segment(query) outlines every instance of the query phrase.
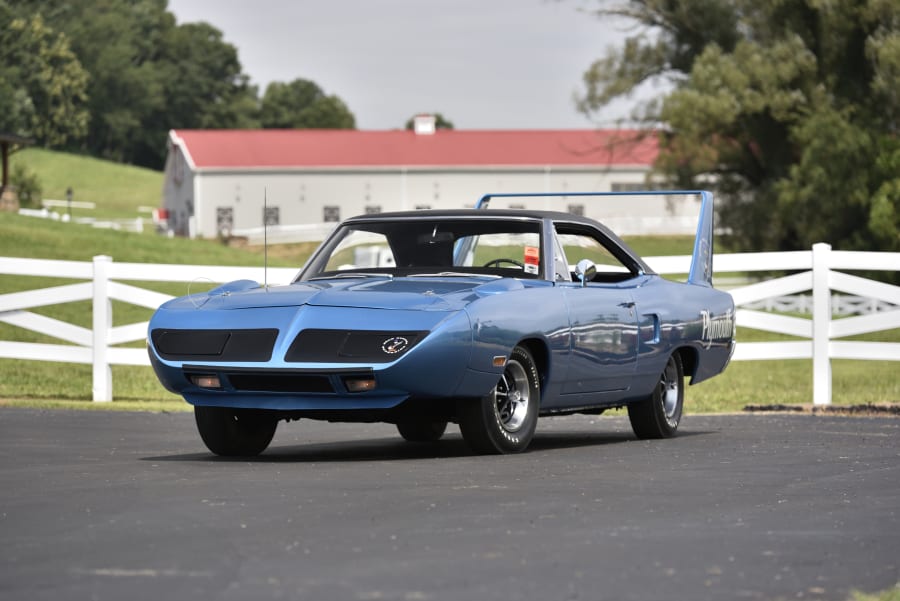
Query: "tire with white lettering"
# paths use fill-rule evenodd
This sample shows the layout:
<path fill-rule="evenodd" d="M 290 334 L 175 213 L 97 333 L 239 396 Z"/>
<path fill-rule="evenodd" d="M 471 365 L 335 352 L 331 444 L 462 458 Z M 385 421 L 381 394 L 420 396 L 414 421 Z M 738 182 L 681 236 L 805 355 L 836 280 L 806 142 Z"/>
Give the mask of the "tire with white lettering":
<path fill-rule="evenodd" d="M 457 415 L 461 432 L 465 441 L 474 452 L 480 454 L 492 454 L 515 453 L 524 451 L 531 442 L 537 423 L 540 401 L 540 380 L 537 368 L 528 350 L 517 345 L 510 355 L 503 373 L 494 389 L 483 398 L 460 401 L 457 406 Z"/>
<path fill-rule="evenodd" d="M 265 412 L 245 409 L 195 406 L 195 420 L 202 439 L 210 451 L 220 456 L 256 456 L 263 452 L 271 441 L 277 428 L 278 420 Z"/>
<path fill-rule="evenodd" d="M 674 436 L 681 420 L 683 408 L 684 394 L 684 378 L 682 361 L 678 353 L 674 353 L 668 360 L 665 368 L 662 372 L 651 396 L 639 402 L 631 403 L 627 406 L 629 418 L 635 435 L 641 439 L 655 439 L 666 438 Z"/>

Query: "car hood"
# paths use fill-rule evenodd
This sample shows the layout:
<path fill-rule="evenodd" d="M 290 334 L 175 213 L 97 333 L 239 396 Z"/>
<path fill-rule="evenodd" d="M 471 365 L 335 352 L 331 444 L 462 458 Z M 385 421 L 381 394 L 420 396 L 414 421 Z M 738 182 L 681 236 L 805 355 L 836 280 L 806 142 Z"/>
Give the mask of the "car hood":
<path fill-rule="evenodd" d="M 285 286 L 263 288 L 257 282 L 245 281 L 233 282 L 205 293 L 178 298 L 165 305 L 170 309 L 197 309 L 218 310 L 300 306 L 305 305 L 317 306 L 407 310 L 446 311 L 460 310 L 477 298 L 524 288 L 521 281 L 513 279 L 501 279 L 450 277 L 429 278 L 421 277 L 398 278 L 337 279 L 297 283 Z"/>

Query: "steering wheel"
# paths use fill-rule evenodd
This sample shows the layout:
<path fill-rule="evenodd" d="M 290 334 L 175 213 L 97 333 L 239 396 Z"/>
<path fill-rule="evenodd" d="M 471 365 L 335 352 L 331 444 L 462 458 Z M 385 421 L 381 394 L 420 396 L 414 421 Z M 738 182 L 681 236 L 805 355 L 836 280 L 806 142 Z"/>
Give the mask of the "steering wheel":
<path fill-rule="evenodd" d="M 509 263 L 514 265 L 524 270 L 524 264 L 518 261 L 512 259 L 506 258 L 500 258 L 489 261 L 482 266 L 487 267 L 495 266 L 499 267 L 503 263 Z"/>

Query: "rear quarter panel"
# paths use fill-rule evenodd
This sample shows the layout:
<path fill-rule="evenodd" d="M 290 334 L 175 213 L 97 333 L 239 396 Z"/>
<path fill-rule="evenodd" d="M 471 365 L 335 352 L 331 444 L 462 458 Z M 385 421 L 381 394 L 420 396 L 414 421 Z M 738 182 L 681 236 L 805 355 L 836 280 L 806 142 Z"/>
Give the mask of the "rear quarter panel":
<path fill-rule="evenodd" d="M 634 292 L 639 321 L 638 380 L 651 389 L 644 391 L 648 395 L 671 353 L 682 348 L 690 359 L 686 363 L 685 375 L 690 376 L 692 385 L 724 371 L 730 358 L 733 344 L 734 304 L 730 294 L 708 287 L 670 281 L 657 276 Z"/>

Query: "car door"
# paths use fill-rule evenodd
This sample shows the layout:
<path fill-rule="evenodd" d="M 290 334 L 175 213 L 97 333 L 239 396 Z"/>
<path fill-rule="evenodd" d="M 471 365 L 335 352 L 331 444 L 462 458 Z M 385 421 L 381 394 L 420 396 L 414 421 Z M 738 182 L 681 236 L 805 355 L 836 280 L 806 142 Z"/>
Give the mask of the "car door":
<path fill-rule="evenodd" d="M 556 285 L 561 288 L 568 308 L 570 324 L 570 354 L 567 375 L 561 390 L 562 395 L 568 394 L 627 391 L 636 372 L 638 341 L 638 321 L 633 292 L 636 275 L 607 249 L 598 235 L 591 235 L 591 232 L 557 226 L 557 254 L 566 257 L 568 278 L 559 273 Z M 574 281 L 574 264 L 585 257 L 597 265 L 597 275 L 589 282 Z"/>

